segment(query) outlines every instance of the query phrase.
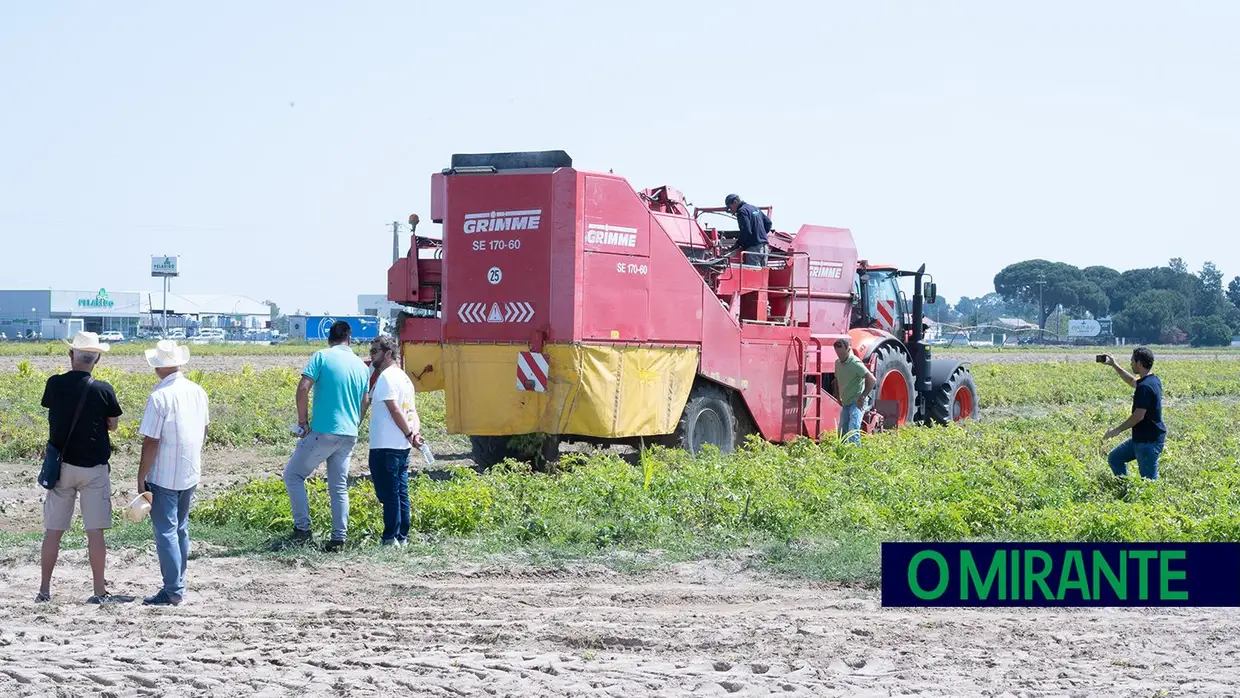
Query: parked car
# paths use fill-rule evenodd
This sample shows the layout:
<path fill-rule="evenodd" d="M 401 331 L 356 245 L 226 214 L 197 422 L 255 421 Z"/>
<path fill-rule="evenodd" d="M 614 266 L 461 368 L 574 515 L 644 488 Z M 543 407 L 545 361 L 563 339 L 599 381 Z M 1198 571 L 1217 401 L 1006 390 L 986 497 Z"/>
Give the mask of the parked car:
<path fill-rule="evenodd" d="M 198 334 L 190 341 L 193 343 L 226 342 L 226 335 L 224 330 L 220 328 L 205 328 L 200 330 Z"/>
<path fill-rule="evenodd" d="M 124 335 L 118 331 L 106 331 L 99 335 L 100 342 L 119 343 L 123 343 L 125 339 Z"/>

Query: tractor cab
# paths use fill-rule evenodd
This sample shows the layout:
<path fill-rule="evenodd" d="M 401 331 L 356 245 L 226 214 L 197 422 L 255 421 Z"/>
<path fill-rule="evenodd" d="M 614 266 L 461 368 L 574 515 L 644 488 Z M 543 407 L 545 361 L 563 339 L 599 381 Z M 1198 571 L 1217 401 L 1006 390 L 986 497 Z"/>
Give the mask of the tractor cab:
<path fill-rule="evenodd" d="M 904 341 L 909 336 L 912 310 L 899 285 L 899 280 L 902 275 L 896 267 L 884 265 L 869 265 L 863 259 L 859 264 L 854 284 L 850 323 L 851 328 L 869 327 L 882 330 Z"/>

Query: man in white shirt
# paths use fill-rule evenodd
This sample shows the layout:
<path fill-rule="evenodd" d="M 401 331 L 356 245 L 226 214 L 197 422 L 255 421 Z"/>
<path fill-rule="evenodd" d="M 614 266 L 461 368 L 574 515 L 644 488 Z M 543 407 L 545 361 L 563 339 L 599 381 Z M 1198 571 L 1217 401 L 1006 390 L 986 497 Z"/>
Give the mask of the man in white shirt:
<path fill-rule="evenodd" d="M 189 551 L 188 518 L 192 497 L 200 478 L 201 455 L 209 422 L 209 400 L 205 391 L 179 371 L 189 361 L 189 348 L 164 339 L 156 347 L 145 352 L 146 358 L 161 380 L 149 396 L 139 430 L 143 440 L 138 478 L 138 493 L 146 493 L 151 503 L 150 513 L 163 584 L 158 593 L 143 600 L 145 605 L 179 605 L 185 593 L 185 575 Z"/>
<path fill-rule="evenodd" d="M 369 467 L 376 495 L 383 507 L 384 529 L 380 540 L 383 545 L 405 546 L 410 525 L 410 507 L 408 495 L 408 464 L 411 448 L 421 446 L 420 423 L 414 404 L 415 392 L 413 383 L 399 365 L 396 358 L 397 344 L 392 337 L 382 336 L 372 341 L 370 356 L 375 379 L 371 402 L 369 457 Z"/>

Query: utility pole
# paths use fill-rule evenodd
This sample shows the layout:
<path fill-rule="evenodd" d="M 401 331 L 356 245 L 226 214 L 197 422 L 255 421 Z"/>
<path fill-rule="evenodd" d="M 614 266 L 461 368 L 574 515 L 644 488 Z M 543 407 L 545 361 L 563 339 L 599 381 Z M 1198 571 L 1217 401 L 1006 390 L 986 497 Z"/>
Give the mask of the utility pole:
<path fill-rule="evenodd" d="M 393 242 L 392 255 L 392 263 L 395 264 L 398 260 L 400 255 L 399 252 L 399 230 L 401 225 L 399 221 L 393 221 L 392 224 Z"/>
<path fill-rule="evenodd" d="M 1038 277 L 1039 289 L 1039 322 L 1040 328 L 1039 339 L 1039 343 L 1044 343 L 1045 321 L 1046 317 L 1044 309 L 1043 290 L 1045 283 L 1045 274 L 1040 272 Z"/>

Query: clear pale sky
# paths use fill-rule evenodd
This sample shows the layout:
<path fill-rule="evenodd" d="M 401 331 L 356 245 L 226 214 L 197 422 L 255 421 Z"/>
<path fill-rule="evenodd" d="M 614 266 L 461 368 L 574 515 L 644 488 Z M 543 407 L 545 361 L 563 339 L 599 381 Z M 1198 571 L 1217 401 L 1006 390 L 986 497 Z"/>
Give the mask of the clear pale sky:
<path fill-rule="evenodd" d="M 698 205 L 715 207 L 732 190 L 754 203 L 773 206 L 776 227 L 794 231 L 802 222 L 850 227 L 864 256 L 914 267 L 924 261 L 949 300 L 993 291 L 993 276 L 1003 265 L 1033 257 L 1127 269 L 1183 257 L 1195 271 L 1209 258 L 1230 278 L 1240 273 L 1240 3 L 1230 2 L 580 2 L 321 2 L 107 3 L 27 2 L 0 5 L 0 288 L 158 289 L 149 275 L 149 254 L 180 254 L 183 276 L 172 287 L 182 293 L 238 293 L 313 312 L 354 313 L 357 293 L 384 293 L 391 252 L 390 222 L 417 212 L 429 224 L 429 179 L 457 152 L 566 149 L 581 169 L 616 170 L 638 188 L 671 183 Z"/>

